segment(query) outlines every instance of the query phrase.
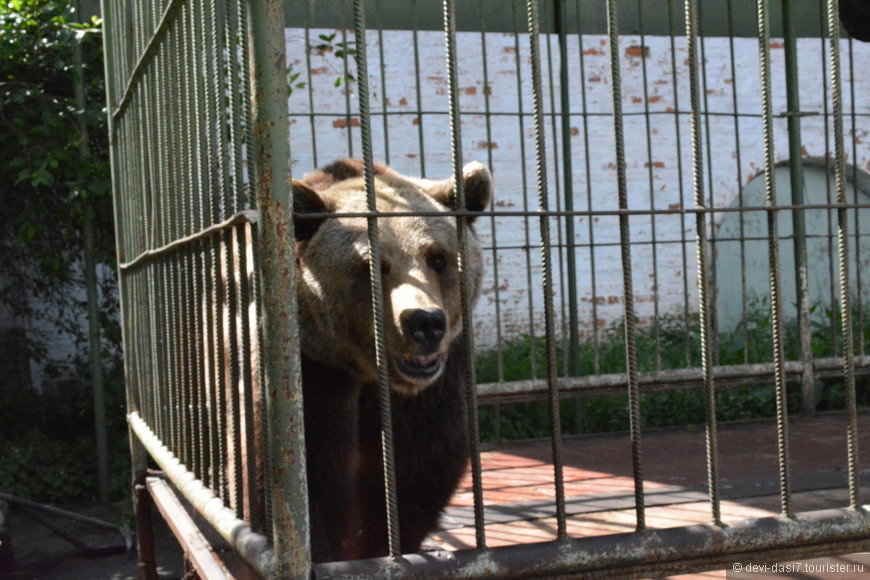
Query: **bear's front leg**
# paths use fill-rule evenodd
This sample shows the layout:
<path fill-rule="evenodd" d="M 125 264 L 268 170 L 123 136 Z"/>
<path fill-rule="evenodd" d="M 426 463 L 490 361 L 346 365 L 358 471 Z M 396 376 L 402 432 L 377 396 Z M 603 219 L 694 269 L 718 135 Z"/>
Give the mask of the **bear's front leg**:
<path fill-rule="evenodd" d="M 312 361 L 303 355 L 302 362 L 305 432 L 312 558 L 316 563 L 353 559 L 353 537 L 358 517 L 357 507 L 356 481 L 359 468 L 357 410 L 359 387 L 342 372 Z"/>

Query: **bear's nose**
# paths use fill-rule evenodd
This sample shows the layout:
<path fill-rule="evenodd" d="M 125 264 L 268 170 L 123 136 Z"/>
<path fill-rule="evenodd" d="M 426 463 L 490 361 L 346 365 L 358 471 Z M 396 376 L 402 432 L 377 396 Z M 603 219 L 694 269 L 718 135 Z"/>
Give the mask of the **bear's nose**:
<path fill-rule="evenodd" d="M 402 313 L 401 317 L 405 332 L 417 343 L 423 347 L 425 352 L 436 351 L 446 330 L 446 317 L 443 310 L 436 308 L 406 310 Z"/>

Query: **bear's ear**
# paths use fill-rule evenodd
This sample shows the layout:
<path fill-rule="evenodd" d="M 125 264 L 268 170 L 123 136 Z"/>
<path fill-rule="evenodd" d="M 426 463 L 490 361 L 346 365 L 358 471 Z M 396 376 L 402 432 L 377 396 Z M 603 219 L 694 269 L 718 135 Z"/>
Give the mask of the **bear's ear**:
<path fill-rule="evenodd" d="M 349 179 L 364 176 L 364 160 L 348 158 L 336 161 L 321 168 L 305 178 L 305 183 L 309 185 L 315 190 L 320 191 L 327 189 L 336 183 Z M 373 163 L 373 175 L 399 175 L 387 166 L 379 163 Z"/>
<path fill-rule="evenodd" d="M 492 193 L 492 176 L 487 167 L 477 161 L 466 164 L 463 168 L 463 180 L 466 210 L 477 212 L 485 210 L 491 201 Z M 455 184 L 454 177 L 433 183 L 428 192 L 439 202 L 452 209 L 456 209 Z M 469 223 L 473 222 L 475 218 L 470 216 Z"/>
<path fill-rule="evenodd" d="M 295 237 L 297 241 L 309 241 L 326 218 L 309 218 L 301 217 L 305 214 L 330 212 L 329 209 L 318 193 L 299 180 L 293 179 L 292 184 L 294 221 Z"/>

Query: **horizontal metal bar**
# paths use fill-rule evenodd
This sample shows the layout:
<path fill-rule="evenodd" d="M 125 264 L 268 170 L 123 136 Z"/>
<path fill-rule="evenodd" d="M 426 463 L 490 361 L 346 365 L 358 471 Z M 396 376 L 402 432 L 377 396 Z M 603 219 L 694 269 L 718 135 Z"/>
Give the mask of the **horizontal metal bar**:
<path fill-rule="evenodd" d="M 199 578 L 206 578 L 210 580 L 230 580 L 235 577 L 229 572 L 199 528 L 182 505 L 168 484 L 162 479 L 153 476 L 146 478 L 146 486 L 154 503 L 171 529 L 186 555 L 188 560 L 197 573 Z"/>
<path fill-rule="evenodd" d="M 212 225 L 200 231 L 176 240 L 158 248 L 149 250 L 143 252 L 130 262 L 119 263 L 119 269 L 123 271 L 132 269 L 151 259 L 176 251 L 181 248 L 218 233 L 234 226 L 246 223 L 250 223 L 255 224 L 258 219 L 258 213 L 254 210 L 245 210 L 234 215 L 228 219 L 220 223 Z"/>
<path fill-rule="evenodd" d="M 477 385 L 478 398 L 481 404 L 491 404 L 545 399 L 547 395 L 547 385 L 544 379 L 527 380 L 497 383 L 481 383 Z M 563 398 L 589 397 L 624 394 L 628 376 L 623 373 L 559 378 L 559 391 Z M 699 388 L 704 385 L 703 368 L 689 368 L 638 373 L 639 387 L 644 393 Z M 774 380 L 774 363 L 759 363 L 746 365 L 713 366 L 713 379 L 718 387 L 738 386 Z M 843 358 L 816 359 L 811 366 L 815 378 L 829 379 L 843 375 Z M 803 363 L 789 360 L 785 365 L 786 378 L 790 381 L 799 381 L 804 369 Z M 870 374 L 870 356 L 855 356 L 855 374 Z"/>
<path fill-rule="evenodd" d="M 318 579 L 409 578 L 535 578 L 569 574 L 573 578 L 624 578 L 643 577 L 651 573 L 699 571 L 719 568 L 731 562 L 771 556 L 808 557 L 849 552 L 870 546 L 870 514 L 866 505 L 857 510 L 839 509 L 808 512 L 793 518 L 769 517 L 744 520 L 725 527 L 710 525 L 697 525 L 636 533 L 628 533 L 508 546 L 486 550 L 442 551 L 404 556 L 397 559 L 384 558 L 314 565 L 314 577 Z"/>
<path fill-rule="evenodd" d="M 233 511 L 224 506 L 223 500 L 218 497 L 189 471 L 159 439 L 136 411 L 126 415 L 131 429 L 149 454 L 177 489 L 239 555 L 250 565 L 263 575 L 267 575 L 272 565 L 274 553 L 266 537 L 253 531 L 249 523 L 239 519 Z"/>
<path fill-rule="evenodd" d="M 426 217 L 448 216 L 453 217 L 463 216 L 474 218 L 485 216 L 494 217 L 602 217 L 625 216 L 665 216 L 719 213 L 734 213 L 822 210 L 845 210 L 870 209 L 870 204 L 834 204 L 778 205 L 774 207 L 759 206 L 702 208 L 690 207 L 675 209 L 636 209 L 584 210 L 549 210 L 545 212 L 533 210 L 505 210 L 477 212 L 465 210 L 444 211 L 366 212 L 312 212 L 293 216 L 298 219 L 311 220 L 340 217 L 345 218 L 364 218 L 375 217 L 382 218 L 415 216 Z"/>
<path fill-rule="evenodd" d="M 384 110 L 371 113 L 371 118 L 395 117 L 408 116 L 412 117 L 429 116 L 445 116 L 449 113 L 444 110 Z M 532 117 L 533 113 L 520 111 L 478 110 L 466 110 L 462 114 L 472 117 L 502 117 L 525 118 Z M 687 110 L 645 110 L 643 111 L 624 111 L 622 117 L 628 117 L 687 116 L 693 114 Z M 348 112 L 293 112 L 290 117 L 297 118 L 329 118 L 347 120 Z M 761 119 L 762 115 L 758 113 L 746 113 L 730 111 L 713 111 L 707 110 L 700 113 L 704 117 L 724 117 Z M 569 117 L 584 118 L 591 117 L 612 118 L 613 114 L 609 111 L 586 111 L 582 112 L 571 112 Z M 813 116 L 832 117 L 832 114 L 821 111 L 803 111 L 798 116 Z M 545 111 L 541 114 L 546 118 L 561 118 L 564 113 L 560 111 Z M 864 113 L 856 111 L 847 116 L 857 118 L 870 117 L 870 113 Z M 775 117 L 786 117 L 795 115 L 787 110 L 773 115 Z M 358 118 L 353 113 L 350 118 Z"/>
<path fill-rule="evenodd" d="M 130 532 L 125 526 L 121 526 L 85 515 L 69 511 L 52 506 L 17 497 L 6 493 L 0 492 L 0 501 L 4 501 L 11 504 L 44 512 L 53 515 L 71 519 L 98 527 L 106 528 L 116 531 L 124 537 Z"/>

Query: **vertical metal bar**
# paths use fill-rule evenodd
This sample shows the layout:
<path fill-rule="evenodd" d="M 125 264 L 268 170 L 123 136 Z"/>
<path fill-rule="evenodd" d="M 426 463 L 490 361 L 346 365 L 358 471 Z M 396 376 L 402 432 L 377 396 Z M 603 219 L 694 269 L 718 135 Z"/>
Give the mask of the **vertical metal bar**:
<path fill-rule="evenodd" d="M 862 263 L 862 248 L 861 239 L 866 233 L 862 234 L 861 227 L 860 212 L 854 210 L 853 214 L 855 230 L 853 236 L 855 243 L 854 252 L 855 274 L 855 292 L 858 297 L 857 303 L 853 303 L 857 312 L 856 328 L 861 329 L 865 328 L 866 307 L 863 301 L 865 280 L 862 276 L 862 269 L 856 266 Z M 849 82 L 851 96 L 850 103 L 851 135 L 857 135 L 856 118 L 856 81 Z M 859 203 L 859 170 L 857 162 L 851 165 L 853 203 Z M 856 79 L 854 67 L 855 67 L 854 40 L 850 37 L 847 41 L 849 49 L 849 79 Z M 851 142 L 851 159 L 857 160 L 859 139 L 853 138 Z M 856 353 L 863 355 L 865 351 L 866 345 L 864 340 L 859 340 L 856 346 Z"/>
<path fill-rule="evenodd" d="M 703 371 L 706 419 L 706 443 L 708 486 L 710 498 L 712 521 L 716 524 L 721 523 L 721 514 L 719 497 L 718 460 L 716 420 L 716 393 L 712 370 L 713 366 L 710 350 L 711 307 L 709 293 L 707 255 L 709 247 L 707 240 L 707 212 L 699 211 L 696 214 L 696 243 L 698 278 L 701 361 Z M 696 16 L 696 0 L 686 0 L 685 7 L 688 55 L 687 59 L 690 82 L 691 128 L 693 181 L 695 205 L 696 210 L 706 209 L 702 174 L 703 170 L 703 151 L 700 139 L 701 133 L 700 84 L 698 76 L 699 59 L 697 54 L 698 34 L 698 20 Z"/>
<path fill-rule="evenodd" d="M 319 166 L 317 146 L 318 142 L 316 136 L 318 132 L 315 120 L 315 106 L 313 82 L 308 82 L 306 92 L 308 103 L 308 111 L 311 146 L 312 161 L 314 168 Z M 312 52 L 310 23 L 312 14 L 313 7 L 311 3 L 307 3 L 305 13 L 304 35 L 305 41 L 305 63 L 307 72 L 312 70 L 311 59 Z"/>
<path fill-rule="evenodd" d="M 650 211 L 654 212 L 656 207 L 655 198 L 655 181 L 654 171 L 656 163 L 653 154 L 649 87 L 648 62 L 649 50 L 646 43 L 644 4 L 643 0 L 638 0 L 637 5 L 639 29 L 641 69 L 642 74 L 644 121 L 646 129 L 645 134 L 647 178 L 648 183 Z M 660 309 L 658 252 L 657 219 L 656 215 L 650 215 L 651 270 L 653 305 L 653 316 L 655 321 L 653 325 L 655 358 L 655 370 L 661 370 L 662 364 Z"/>
<path fill-rule="evenodd" d="M 565 227 L 568 306 L 568 375 L 577 376 L 580 371 L 579 348 L 579 321 L 577 287 L 576 254 L 576 238 L 574 217 L 569 214 L 574 211 L 573 170 L 573 157 L 571 141 L 570 110 L 570 77 L 569 70 L 566 14 L 567 8 L 564 0 L 556 0 L 554 8 L 555 23 L 559 42 L 559 57 L 560 109 L 563 179 L 564 208 L 567 213 Z"/>
<path fill-rule="evenodd" d="M 549 207 L 547 180 L 546 152 L 544 143 L 545 133 L 543 113 L 542 88 L 537 0 L 528 0 L 527 5 L 528 28 L 531 53 L 531 63 L 533 106 L 536 152 L 538 203 L 541 214 L 540 221 L 542 280 L 544 303 L 547 361 L 547 377 L 549 396 L 552 453 L 553 457 L 558 539 L 563 539 L 567 537 L 563 471 L 561 448 L 561 428 L 559 408 L 558 373 L 556 362 L 552 272 L 550 240 Z"/>
<path fill-rule="evenodd" d="M 108 465 L 105 405 L 102 363 L 102 351 L 99 321 L 93 216 L 93 203 L 89 194 L 85 211 L 83 232 L 84 250 L 84 273 L 87 301 L 87 312 L 90 366 L 93 385 L 93 401 L 98 482 L 98 494 L 101 504 L 108 501 Z M 85 81 L 80 39 L 73 43 L 74 61 L 77 77 L 74 82 L 76 103 L 80 110 L 84 111 L 86 105 L 84 87 Z M 89 138 L 87 126 L 83 115 L 77 115 L 77 126 L 79 133 L 79 156 L 85 160 L 89 155 Z"/>
<path fill-rule="evenodd" d="M 112 114 L 117 103 L 118 71 L 118 62 L 122 58 L 114 32 L 117 28 L 109 26 L 103 34 L 105 74 L 108 79 L 106 86 L 106 96 L 108 115 L 109 150 L 111 183 L 115 192 L 132 190 L 121 186 L 129 174 L 118 169 L 124 156 L 121 148 L 126 141 L 121 134 Z M 141 383 L 129 369 L 134 368 L 130 364 L 136 347 L 130 340 L 126 322 L 133 319 L 136 313 L 129 299 L 135 293 L 135 286 L 129 275 L 118 274 L 120 298 L 120 319 L 125 322 L 121 338 L 125 361 L 125 375 L 127 410 L 139 410 L 141 398 L 139 391 Z M 136 511 L 139 577 L 148 580 L 157 576 L 155 562 L 147 557 L 149 548 L 153 551 L 153 544 L 147 544 L 149 531 L 154 532 L 144 513 L 146 506 L 137 501 Z M 131 431 L 129 435 L 133 486 L 142 486 L 147 469 L 147 455 L 142 445 Z M 120 257 L 129 246 L 127 235 L 129 227 L 124 215 L 124 200 L 115 195 L 113 201 L 116 243 Z M 101 11 L 106 23 L 114 23 L 116 5 L 109 0 L 101 0 Z M 140 494 L 134 491 L 135 498 Z"/>
<path fill-rule="evenodd" d="M 562 368 L 556 367 L 556 376 L 560 373 L 566 375 L 568 371 L 568 358 L 570 354 L 570 340 L 563 340 L 568 333 L 567 322 L 569 318 L 566 312 L 566 294 L 564 282 L 567 276 L 565 272 L 565 259 L 562 250 L 569 250 L 563 242 L 562 219 L 555 220 L 556 260 L 553 266 L 552 235 L 547 236 L 551 241 L 548 252 L 550 259 L 550 280 L 557 278 L 561 284 L 559 295 L 559 310 L 561 322 L 558 335 L 563 338 L 561 345 L 554 341 L 554 353 L 558 347 L 562 352 Z M 560 126 L 564 128 L 565 113 L 570 109 L 568 102 L 558 108 L 561 110 L 557 114 L 556 91 L 551 89 L 546 92 L 549 98 L 550 113 L 546 114 L 549 118 L 552 143 L 552 158 L 548 162 L 555 176 L 564 175 L 560 167 Z M 550 88 L 557 85 L 553 72 L 554 57 L 552 48 L 551 35 L 545 35 L 547 73 L 546 86 Z M 551 189 L 556 212 L 561 212 L 563 199 L 562 192 L 562 180 L 557 178 L 548 182 L 548 198 Z M 550 22 L 547 3 L 545 3 L 538 17 L 539 29 L 541 21 Z M 541 101 L 541 114 L 545 116 L 543 94 L 544 80 L 542 68 L 541 85 L 542 90 Z M 543 150 L 546 151 L 546 127 L 542 125 L 542 138 Z M 540 35 L 538 35 L 540 64 L 542 65 L 544 56 L 540 48 Z M 556 17 L 555 13 L 552 18 L 554 29 Z M 544 167 L 545 173 L 550 170 L 546 163 Z M 557 329 L 554 323 L 553 332 L 555 338 Z M 571 220 L 573 216 L 568 216 L 566 222 Z M 559 361 L 557 352 L 554 360 Z M 558 47 L 558 32 L 556 37 Z M 554 321 L 556 316 L 554 311 Z"/>
<path fill-rule="evenodd" d="M 581 32 L 581 0 L 577 0 L 576 9 L 577 15 L 578 47 L 581 84 L 580 90 L 581 100 L 581 111 L 583 122 L 584 168 L 586 178 L 586 203 L 588 211 L 593 208 L 591 157 L 589 149 L 589 116 L 587 96 L 585 57 Z M 600 373 L 601 369 L 600 358 L 600 336 L 598 322 L 597 278 L 596 250 L 594 221 L 590 216 L 587 220 L 587 230 L 589 238 L 589 264 L 590 278 L 589 283 L 591 294 L 589 301 L 591 305 L 592 323 L 593 364 L 592 369 L 595 374 Z M 580 432 L 582 428 L 582 416 L 579 416 L 581 409 L 578 405 L 575 409 L 575 431 Z"/>
<path fill-rule="evenodd" d="M 528 179 L 526 163 L 527 157 L 526 153 L 525 108 L 523 97 L 523 80 L 522 76 L 523 64 L 520 55 L 519 26 L 517 18 L 517 0 L 512 0 L 512 10 L 514 34 L 514 41 L 515 69 L 517 77 L 517 106 L 519 126 L 520 157 L 522 161 L 522 176 L 523 210 L 524 214 L 530 213 Z M 529 360 L 532 379 L 538 379 L 537 358 L 537 339 L 534 321 L 534 292 L 535 286 L 532 274 L 532 263 L 531 250 L 533 246 L 530 233 L 531 227 L 529 218 L 525 216 L 523 229 L 524 241 L 523 249 L 526 267 L 527 298 L 528 318 L 530 322 L 528 339 L 529 345 Z"/>
<path fill-rule="evenodd" d="M 378 20 L 377 34 L 378 36 L 378 51 L 380 74 L 380 94 L 382 114 L 384 161 L 387 165 L 391 165 L 389 130 L 389 122 L 388 99 L 386 75 L 387 68 L 384 47 L 384 36 L 383 21 L 381 13 L 381 0 L 376 0 L 376 9 Z"/>
<path fill-rule="evenodd" d="M 460 302 L 463 325 L 463 366 L 467 392 L 470 453 L 474 503 L 476 546 L 480 549 L 486 548 L 482 491 L 482 472 L 480 463 L 477 402 L 475 390 L 474 349 L 474 337 L 472 324 L 471 299 L 468 277 L 467 217 L 460 215 L 457 219 L 457 239 L 459 247 Z M 464 211 L 466 206 L 463 176 L 462 149 L 460 119 L 458 68 L 457 64 L 455 6 L 453 0 L 444 0 L 443 7 L 445 39 L 445 56 L 447 68 L 448 92 L 448 102 L 451 136 L 451 150 L 457 207 Z"/>
<path fill-rule="evenodd" d="M 791 191 L 791 205 L 800 206 L 805 204 L 802 151 L 798 63 L 798 55 L 796 43 L 795 16 L 792 0 L 782 0 L 783 24 L 789 145 L 789 168 Z M 792 210 L 792 216 L 794 257 L 795 261 L 795 282 L 797 294 L 799 337 L 799 354 L 803 369 L 801 377 L 801 409 L 804 414 L 812 414 L 815 410 L 815 394 L 812 364 L 813 353 L 810 320 L 810 303 L 808 273 L 808 262 L 806 236 L 806 213 L 802 210 Z"/>
<path fill-rule="evenodd" d="M 738 191 L 737 199 L 739 207 L 745 207 L 742 179 L 743 169 L 741 150 L 741 140 L 738 101 L 738 87 L 739 79 L 736 68 L 734 13 L 733 0 L 728 0 L 729 61 L 730 65 L 731 85 L 731 104 L 733 112 L 735 143 L 735 159 L 737 170 L 735 180 Z M 747 270 L 746 265 L 746 242 L 744 214 L 739 215 L 739 239 L 741 274 L 741 321 L 746 321 L 748 316 Z M 749 328 L 747 324 L 740 325 L 743 348 L 743 363 L 749 363 Z M 713 271 L 715 285 L 715 252 L 713 252 Z"/>
<path fill-rule="evenodd" d="M 413 40 L 415 81 L 415 93 L 417 108 L 417 126 L 419 149 L 420 171 L 422 175 L 426 175 L 426 160 L 424 136 L 424 117 L 422 113 L 423 109 L 422 102 L 420 56 L 418 29 L 416 18 L 417 14 L 416 0 L 412 0 L 412 10 L 414 14 L 414 24 L 412 32 Z"/>
<path fill-rule="evenodd" d="M 386 356 L 386 332 L 384 324 L 384 302 L 381 269 L 380 241 L 377 216 L 373 215 L 367 218 L 371 281 L 375 347 L 380 405 L 382 446 L 386 503 L 386 511 L 389 553 L 393 558 L 401 554 L 397 490 L 395 471 L 391 405 L 391 393 Z M 368 212 L 377 213 L 374 178 L 369 97 L 364 0 L 354 0 L 354 25 L 356 41 L 356 61 L 358 81 L 358 94 L 360 117 L 361 144 L 363 153 L 367 206 Z"/>
<path fill-rule="evenodd" d="M 772 341 L 775 375 L 777 434 L 781 503 L 781 509 L 784 516 L 791 516 L 788 438 L 787 401 L 784 362 L 784 348 L 782 342 L 782 294 L 780 278 L 780 266 L 777 201 L 775 183 L 775 166 L 772 107 L 769 17 L 768 0 L 757 0 L 757 7 L 762 108 L 762 122 L 765 168 L 765 190 L 769 251 L 770 277 Z"/>
<path fill-rule="evenodd" d="M 158 580 L 159 576 L 157 571 L 155 553 L 155 537 L 152 519 L 151 507 L 152 503 L 150 495 L 145 486 L 144 470 L 140 481 L 135 483 L 133 497 L 136 520 L 137 566 L 139 580 Z"/>
<path fill-rule="evenodd" d="M 703 110 L 710 112 L 707 76 L 706 38 L 701 34 L 697 35 L 700 50 L 696 61 L 701 72 L 700 88 L 699 92 L 703 101 Z M 709 358 L 709 364 L 715 365 L 718 359 L 719 345 L 718 318 L 714 316 L 709 316 L 701 321 L 707 324 L 706 339 L 708 343 L 707 351 Z M 714 287 L 716 282 L 715 259 L 715 254 L 712 250 L 716 242 L 717 229 L 712 227 L 707 230 L 707 243 L 704 248 L 708 253 L 705 257 L 708 292 L 710 287 Z M 716 198 L 714 190 L 714 163 L 706 164 L 708 182 L 706 192 L 708 207 L 716 207 Z M 704 143 L 709 159 L 713 157 L 711 142 L 714 134 L 710 124 L 711 115 L 706 113 L 703 117 L 704 121 Z M 704 2 L 696 4 L 697 14 L 696 22 L 703 22 L 703 12 Z M 713 311 L 712 301 L 708 301 L 708 309 Z M 712 261 L 713 267 L 709 266 Z"/>
<path fill-rule="evenodd" d="M 848 212 L 844 206 L 847 202 L 846 195 L 845 153 L 844 140 L 841 66 L 840 57 L 839 11 L 836 0 L 828 0 L 827 5 L 828 33 L 830 44 L 831 99 L 833 110 L 834 140 L 835 154 L 834 163 L 837 200 L 837 227 L 840 297 L 840 313 L 842 322 L 844 378 L 846 391 L 847 417 L 847 451 L 850 507 L 857 509 L 859 505 L 859 485 L 856 399 L 854 369 L 854 353 L 849 272 L 848 237 Z"/>
<path fill-rule="evenodd" d="M 489 219 L 490 225 L 489 231 L 492 247 L 492 267 L 494 284 L 493 289 L 493 304 L 495 312 L 496 340 L 497 370 L 499 383 L 504 380 L 503 342 L 501 308 L 501 290 L 499 282 L 500 276 L 498 254 L 499 245 L 496 224 L 496 216 L 491 214 Z M 490 80 L 486 34 L 484 1 L 480 0 L 478 4 L 481 47 L 483 89 L 485 122 L 486 126 L 486 143 L 492 143 L 492 118 Z M 487 166 L 493 169 L 493 147 L 489 146 L 487 150 Z M 499 430 L 497 419 L 495 431 Z M 496 413 L 498 413 L 499 406 L 495 405 Z"/>
<path fill-rule="evenodd" d="M 252 0 L 246 4 L 251 45 L 253 118 L 253 158 L 256 174 L 255 186 L 258 212 L 259 250 L 261 258 L 264 337 L 264 369 L 269 441 L 271 498 L 273 517 L 274 577 L 307 578 L 310 573 L 310 544 L 300 368 L 299 364 L 294 237 L 293 224 L 289 210 L 292 206 L 290 191 L 284 16 L 280 0 Z"/>
<path fill-rule="evenodd" d="M 822 100 L 822 117 L 824 121 L 825 153 L 825 175 L 830 176 L 837 171 L 833 165 L 836 161 L 831 148 L 831 140 L 833 131 L 831 125 L 831 108 L 830 99 L 826 98 Z M 819 35 L 821 42 L 822 94 L 829 95 L 829 72 L 825 65 L 825 44 L 823 39 L 828 31 L 828 11 L 827 2 L 819 2 Z M 839 305 L 836 297 L 839 279 L 838 261 L 832 257 L 828 260 L 829 272 L 829 302 L 829 311 L 833 313 L 838 311 Z M 827 232 L 825 236 L 829 247 L 834 243 L 835 233 L 834 219 L 832 219 L 832 211 L 828 211 L 826 217 Z M 839 356 L 840 346 L 837 339 L 838 331 L 835 324 L 831 324 L 829 329 L 832 356 Z M 834 206 L 836 202 L 836 183 L 832 189 L 830 177 L 825 179 L 826 201 L 828 206 Z"/>
<path fill-rule="evenodd" d="M 641 424 L 640 420 L 636 333 L 636 317 L 634 305 L 629 215 L 622 212 L 619 216 L 620 242 L 624 298 L 624 319 L 626 350 L 626 369 L 628 381 L 629 412 L 637 531 L 644 531 L 646 527 L 643 484 Z M 628 210 L 628 196 L 626 174 L 619 47 L 617 4 L 615 0 L 607 0 L 607 22 L 609 42 L 612 97 L 618 195 L 618 204 L 621 211 Z"/>

